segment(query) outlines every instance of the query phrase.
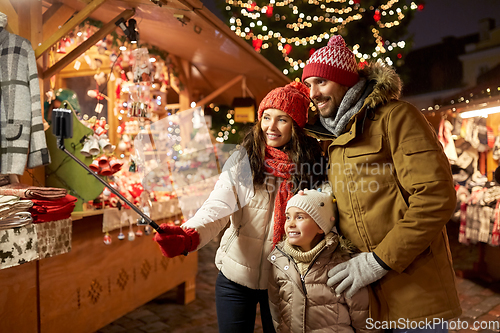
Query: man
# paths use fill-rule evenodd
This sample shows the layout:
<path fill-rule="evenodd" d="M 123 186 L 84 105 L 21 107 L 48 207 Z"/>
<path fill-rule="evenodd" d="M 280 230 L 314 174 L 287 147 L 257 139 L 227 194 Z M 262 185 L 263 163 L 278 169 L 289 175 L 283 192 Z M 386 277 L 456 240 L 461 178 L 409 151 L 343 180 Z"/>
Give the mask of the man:
<path fill-rule="evenodd" d="M 349 298 L 362 287 L 371 284 L 371 318 L 376 321 L 396 321 L 399 325 L 379 328 L 404 329 L 427 319 L 432 323 L 433 318 L 445 320 L 460 316 L 461 310 L 456 290 L 451 256 L 445 226 L 455 209 L 456 197 L 449 163 L 434 131 L 420 112 L 413 105 L 398 100 L 401 89 L 401 80 L 392 68 L 376 62 L 359 70 L 354 56 L 340 36 L 333 36 L 327 45 L 314 53 L 304 68 L 302 80 L 310 89 L 310 96 L 319 113 L 319 120 L 306 128 L 309 134 L 323 141 L 332 140 L 328 147 L 329 161 L 328 176 L 338 205 L 339 215 L 338 227 L 340 232 L 363 252 L 359 255 L 329 271 L 328 284 L 339 294 L 344 290 Z"/>

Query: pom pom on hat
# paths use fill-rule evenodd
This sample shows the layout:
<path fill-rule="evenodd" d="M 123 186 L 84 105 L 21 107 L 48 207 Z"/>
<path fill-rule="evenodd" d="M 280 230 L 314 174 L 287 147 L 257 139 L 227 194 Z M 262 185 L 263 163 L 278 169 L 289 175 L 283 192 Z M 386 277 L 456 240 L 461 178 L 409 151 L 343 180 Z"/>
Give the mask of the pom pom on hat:
<path fill-rule="evenodd" d="M 314 52 L 307 62 L 302 75 L 302 81 L 310 77 L 321 77 L 348 87 L 351 87 L 358 82 L 359 78 L 358 71 L 358 66 L 354 55 L 351 50 L 347 47 L 343 38 L 338 35 L 334 35 L 330 39 L 326 47 L 321 48 Z"/>
<path fill-rule="evenodd" d="M 305 191 L 300 191 L 288 201 L 286 208 L 287 211 L 289 207 L 296 207 L 306 212 L 318 225 L 324 232 L 326 234 L 331 231 L 335 224 L 335 220 L 334 218 L 337 214 L 337 210 L 336 201 L 330 193 L 326 191 L 310 190 L 303 190 Z"/>
<path fill-rule="evenodd" d="M 307 122 L 308 111 L 307 111 L 310 103 L 309 94 L 309 89 L 304 84 L 294 81 L 285 86 L 277 88 L 267 94 L 259 105 L 258 118 L 260 120 L 264 111 L 268 109 L 277 109 L 286 113 L 296 122 L 299 127 L 303 128 Z"/>

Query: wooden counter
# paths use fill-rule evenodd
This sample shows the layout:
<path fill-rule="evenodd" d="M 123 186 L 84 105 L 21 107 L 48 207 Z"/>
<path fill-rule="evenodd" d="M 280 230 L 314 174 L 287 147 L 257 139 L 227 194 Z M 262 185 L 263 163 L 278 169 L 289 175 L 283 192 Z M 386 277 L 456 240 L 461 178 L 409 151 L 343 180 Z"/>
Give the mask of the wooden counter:
<path fill-rule="evenodd" d="M 0 271 L 0 308 L 0 332 L 91 333 L 108 324 L 172 288 L 178 287 L 179 302 L 187 303 L 195 299 L 195 279 L 197 272 L 197 253 L 169 259 L 163 257 L 157 245 L 152 239 L 153 235 L 145 235 L 132 241 L 117 239 L 118 230 L 110 233 L 113 241 L 111 245 L 103 244 L 102 221 L 102 214 L 82 216 L 77 220 L 73 221 L 72 250 L 68 253 L 25 264 Z M 124 233 L 129 232 L 127 227 Z"/>

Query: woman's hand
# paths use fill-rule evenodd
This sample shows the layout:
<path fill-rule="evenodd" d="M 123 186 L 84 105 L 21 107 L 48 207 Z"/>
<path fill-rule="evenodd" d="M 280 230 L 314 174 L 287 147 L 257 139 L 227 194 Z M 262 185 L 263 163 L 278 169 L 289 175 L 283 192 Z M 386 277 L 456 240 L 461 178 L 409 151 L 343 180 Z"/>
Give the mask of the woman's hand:
<path fill-rule="evenodd" d="M 162 231 L 155 234 L 154 239 L 159 245 L 163 255 L 167 257 L 172 258 L 182 254 L 186 255 L 197 248 L 200 242 L 200 238 L 198 232 L 194 229 L 187 229 L 185 230 L 178 226 L 174 226 L 163 223 L 159 226 Z"/>

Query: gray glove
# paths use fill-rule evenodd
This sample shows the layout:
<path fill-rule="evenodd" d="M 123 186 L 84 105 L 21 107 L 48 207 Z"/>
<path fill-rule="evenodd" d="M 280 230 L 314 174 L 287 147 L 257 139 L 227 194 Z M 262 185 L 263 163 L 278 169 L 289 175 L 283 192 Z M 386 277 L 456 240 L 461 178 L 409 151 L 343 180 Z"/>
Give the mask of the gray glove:
<path fill-rule="evenodd" d="M 339 264 L 333 268 L 328 273 L 327 285 L 331 287 L 338 283 L 340 283 L 335 290 L 336 294 L 339 295 L 347 288 L 346 297 L 351 299 L 357 291 L 362 288 L 382 278 L 388 271 L 381 266 L 376 260 L 372 252 L 364 252 L 347 261 Z"/>

